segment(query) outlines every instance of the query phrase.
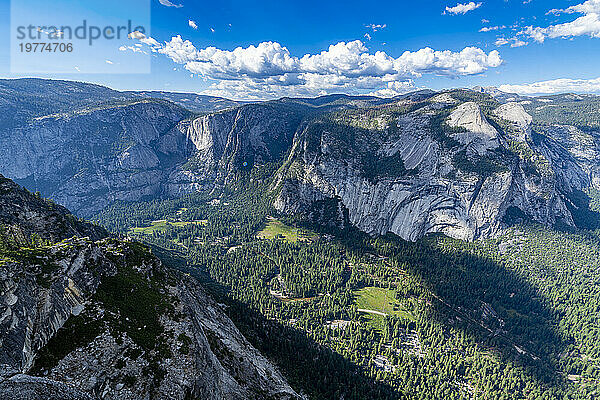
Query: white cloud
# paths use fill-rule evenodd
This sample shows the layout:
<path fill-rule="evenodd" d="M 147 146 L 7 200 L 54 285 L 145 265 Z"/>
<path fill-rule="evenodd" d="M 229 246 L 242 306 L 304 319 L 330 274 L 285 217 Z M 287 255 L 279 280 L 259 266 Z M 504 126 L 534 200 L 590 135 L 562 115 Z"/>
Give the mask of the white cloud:
<path fill-rule="evenodd" d="M 478 8 L 482 6 L 482 2 L 476 3 L 472 1 L 471 2 L 462 4 L 463 3 L 458 3 L 456 6 L 452 7 L 446 7 L 444 14 L 451 14 L 455 15 L 459 14 L 463 14 L 463 15 Z"/>
<path fill-rule="evenodd" d="M 142 39 L 146 38 L 145 34 L 142 33 L 138 31 L 134 31 L 128 34 L 128 36 L 129 39 Z"/>
<path fill-rule="evenodd" d="M 168 0 L 159 0 L 159 2 L 160 4 L 165 6 L 168 7 L 180 8 L 184 6 L 181 4 L 175 4 Z"/>
<path fill-rule="evenodd" d="M 189 26 L 194 29 L 198 29 L 198 27 L 195 21 L 191 20 L 189 20 L 188 23 Z"/>
<path fill-rule="evenodd" d="M 183 41 L 181 37 L 179 36 L 173 37 L 171 41 L 167 42 L 163 45 L 158 44 L 154 47 L 158 49 L 158 52 L 166 55 L 177 63 L 184 64 L 199 59 L 199 53 L 194 45 L 188 40 Z"/>
<path fill-rule="evenodd" d="M 387 27 L 387 24 L 369 24 L 365 27 L 372 29 L 373 32 L 375 32 L 379 30 L 384 29 Z"/>
<path fill-rule="evenodd" d="M 500 66 L 503 62 L 498 52 L 494 50 L 487 54 L 482 49 L 474 47 L 467 47 L 460 52 L 442 51 L 435 51 L 430 48 L 425 48 L 415 52 L 406 52 L 399 58 L 395 62 L 395 69 L 400 72 L 405 71 L 410 75 L 419 76 L 428 73 L 439 75 L 456 76 L 462 76 L 479 74 L 490 68 L 494 68 Z"/>
<path fill-rule="evenodd" d="M 135 31 L 128 34 L 128 38 L 131 39 L 136 39 L 152 48 L 152 51 L 157 51 L 157 49 L 161 47 L 160 43 L 153 38 L 152 37 L 148 37 L 144 34 L 138 31 Z"/>
<path fill-rule="evenodd" d="M 528 45 L 528 42 L 526 42 L 517 38 L 513 38 L 512 42 L 510 46 L 510 47 L 514 48 L 518 47 L 522 47 Z"/>
<path fill-rule="evenodd" d="M 143 48 L 138 47 L 136 43 L 136 46 L 121 46 L 119 47 L 119 51 L 124 51 L 122 52 L 129 51 L 130 51 L 134 53 L 141 53 L 146 54 L 148 53 L 141 49 Z"/>
<path fill-rule="evenodd" d="M 589 0 L 580 4 L 571 6 L 565 9 L 552 9 L 547 13 L 556 15 L 567 14 L 582 14 L 574 20 L 568 22 L 542 27 L 529 26 L 519 32 L 516 36 L 526 37 L 530 38 L 542 44 L 547 38 L 567 38 L 581 36 L 589 36 L 593 38 L 600 38 L 600 0 Z"/>
<path fill-rule="evenodd" d="M 148 45 L 152 47 L 159 47 L 160 45 L 156 40 L 150 37 L 146 37 L 148 38 L 141 39 L 139 40 L 143 43 Z"/>
<path fill-rule="evenodd" d="M 268 98 L 295 95 L 315 95 L 334 92 L 355 93 L 365 93 L 370 92 L 391 95 L 412 86 L 412 79 L 428 74 L 455 77 L 478 74 L 500 65 L 502 61 L 498 51 L 485 52 L 477 47 L 468 47 L 459 52 L 441 51 L 425 48 L 413 52 L 407 51 L 395 58 L 382 51 L 371 53 L 361 40 L 332 44 L 327 49 L 315 54 L 306 54 L 301 57 L 293 56 L 287 48 L 276 42 L 264 42 L 246 47 L 238 47 L 232 50 L 225 50 L 214 47 L 198 49 L 189 41 L 176 36 L 167 42 L 160 44 L 151 38 L 137 35 L 143 43 L 149 45 L 153 52 L 164 54 L 176 63 L 183 64 L 185 69 L 207 80 L 214 82 L 209 89 L 212 95 L 218 92 L 229 97 L 257 97 Z"/>
<path fill-rule="evenodd" d="M 503 37 L 500 37 L 495 41 L 495 45 L 499 47 L 502 46 L 509 44 L 510 42 L 509 40 Z"/>
<path fill-rule="evenodd" d="M 517 37 L 508 38 L 508 39 L 504 37 L 500 37 L 495 40 L 495 45 L 499 47 L 510 44 L 510 47 L 515 48 L 524 46 L 528 44 L 528 42 L 524 41 Z"/>
<path fill-rule="evenodd" d="M 587 80 L 569 79 L 566 78 L 562 79 L 558 79 L 538 82 L 520 85 L 502 85 L 498 88 L 504 92 L 515 93 L 526 95 L 553 94 L 570 92 L 585 93 L 600 93 L 600 78 Z"/>
<path fill-rule="evenodd" d="M 322 74 L 330 74 L 348 76 L 379 76 L 396 73 L 394 70 L 394 59 L 387 55 L 385 52 L 379 51 L 374 54 L 369 54 L 365 45 L 359 39 L 351 42 L 340 42 L 334 45 L 330 45 L 328 49 L 318 54 L 312 55 L 308 54 L 299 59 L 299 63 L 301 71 Z"/>
<path fill-rule="evenodd" d="M 491 26 L 483 27 L 478 31 L 481 32 L 489 32 L 494 31 L 501 30 L 506 28 L 506 26 L 502 25 L 500 26 Z"/>
<path fill-rule="evenodd" d="M 105 61 L 106 63 L 111 65 L 114 64 L 111 60 L 106 59 Z"/>
<path fill-rule="evenodd" d="M 571 6 L 564 10 L 552 10 L 558 13 L 564 13 L 568 14 L 581 13 L 585 14 L 596 13 L 600 13 L 600 0 L 588 0 L 583 3 L 578 5 Z"/>
<path fill-rule="evenodd" d="M 235 79 L 245 76 L 257 78 L 280 75 L 298 70 L 299 60 L 291 56 L 288 49 L 275 42 L 263 42 L 256 46 L 252 45 L 246 48 L 239 47 L 231 51 L 223 50 L 212 47 L 208 47 L 199 51 L 188 41 L 182 41 L 181 37 L 177 36 L 167 43 L 161 53 L 165 54 L 176 62 L 186 64 L 186 68 L 191 71 L 214 79 Z"/>
<path fill-rule="evenodd" d="M 370 34 L 369 33 L 365 33 L 364 37 L 368 40 L 371 40 L 372 39 Z"/>
<path fill-rule="evenodd" d="M 384 88 L 373 91 L 367 94 L 374 96 L 387 98 L 388 97 L 393 97 L 398 95 L 407 93 L 415 90 L 416 88 L 413 81 L 410 80 L 405 82 L 399 81 L 388 82 Z"/>

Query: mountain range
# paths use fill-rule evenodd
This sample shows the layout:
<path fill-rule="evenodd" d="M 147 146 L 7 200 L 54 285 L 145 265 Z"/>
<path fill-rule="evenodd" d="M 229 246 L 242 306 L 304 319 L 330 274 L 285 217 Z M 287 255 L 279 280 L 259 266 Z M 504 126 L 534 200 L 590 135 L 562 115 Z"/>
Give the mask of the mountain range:
<path fill-rule="evenodd" d="M 422 90 L 391 98 L 338 95 L 247 103 L 196 94 L 115 90 L 87 83 L 36 79 L 0 80 L 0 207 L 0 397 L 8 399 L 221 399 L 590 398 L 595 396 L 600 369 L 597 324 L 600 205 L 600 97 L 590 95 L 518 96 L 487 87 L 438 91 Z"/>
<path fill-rule="evenodd" d="M 503 93 L 491 87 L 434 92 L 427 90 L 387 99 L 365 96 L 333 95 L 310 99 L 285 99 L 252 104 L 242 104 L 212 97 L 160 92 L 120 92 L 99 86 L 74 82 L 25 79 L 0 81 L 0 101 L 7 110 L 0 132 L 0 171 L 18 183 L 57 201 L 81 216 L 91 217 L 115 201 L 134 201 L 159 197 L 166 198 L 224 185 L 236 179 L 237 174 L 258 165 L 277 164 L 277 178 L 271 189 L 276 196 L 275 207 L 283 213 L 323 217 L 320 206 L 336 213 L 325 218 L 348 224 L 375 236 L 391 232 L 407 240 L 416 240 L 429 233 L 440 232 L 452 237 L 469 240 L 496 235 L 516 221 L 531 220 L 550 226 L 572 229 L 585 223 L 590 190 L 600 187 L 598 172 L 599 122 L 593 111 L 600 107 L 599 96 L 562 95 L 528 98 Z"/>

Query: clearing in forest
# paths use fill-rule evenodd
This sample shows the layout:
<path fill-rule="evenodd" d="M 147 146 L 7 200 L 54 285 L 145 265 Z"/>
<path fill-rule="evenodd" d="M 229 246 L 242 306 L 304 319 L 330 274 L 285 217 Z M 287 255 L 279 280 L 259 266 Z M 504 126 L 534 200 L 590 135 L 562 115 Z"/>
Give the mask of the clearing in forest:
<path fill-rule="evenodd" d="M 404 318 L 415 319 L 395 298 L 395 291 L 389 289 L 374 287 L 367 287 L 362 289 L 354 291 L 355 303 L 360 313 L 363 314 L 366 320 L 377 328 L 380 328 L 385 316 L 394 316 Z"/>
<path fill-rule="evenodd" d="M 261 239 L 282 239 L 289 242 L 308 241 L 315 240 L 316 234 L 307 230 L 286 225 L 277 219 L 272 217 L 268 217 L 266 225 L 261 231 L 257 233 L 257 237 Z"/>
<path fill-rule="evenodd" d="M 129 233 L 138 233 L 148 235 L 152 235 L 155 231 L 159 232 L 163 232 L 170 227 L 180 227 L 192 224 L 200 225 L 204 225 L 208 222 L 204 220 L 196 221 L 175 221 L 159 220 L 155 220 L 157 221 L 152 221 L 150 226 L 144 227 L 136 227 L 130 228 Z"/>

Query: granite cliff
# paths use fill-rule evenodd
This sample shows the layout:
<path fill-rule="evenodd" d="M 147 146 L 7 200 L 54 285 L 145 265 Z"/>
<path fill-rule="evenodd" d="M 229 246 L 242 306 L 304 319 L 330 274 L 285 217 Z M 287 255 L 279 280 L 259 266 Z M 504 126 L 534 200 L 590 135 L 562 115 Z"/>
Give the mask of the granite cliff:
<path fill-rule="evenodd" d="M 499 103 L 488 96 L 458 91 L 415 101 L 404 100 L 376 110 L 368 109 L 330 115 L 323 119 L 314 121 L 297 133 L 292 150 L 279 174 L 276 188 L 280 191 L 274 206 L 284 213 L 309 213 L 313 206 L 331 198 L 347 211 L 347 217 L 350 223 L 371 234 L 394 233 L 408 240 L 416 240 L 428 233 L 440 232 L 452 237 L 468 240 L 495 235 L 516 219 L 528 219 L 550 226 L 575 227 L 578 209 L 587 206 L 574 200 L 583 191 L 597 184 L 597 163 L 594 159 L 597 153 L 598 131 L 588 131 L 585 135 L 578 128 L 570 126 L 534 126 L 532 118 L 519 103 Z M 577 135 L 587 137 L 586 143 L 578 139 Z"/>

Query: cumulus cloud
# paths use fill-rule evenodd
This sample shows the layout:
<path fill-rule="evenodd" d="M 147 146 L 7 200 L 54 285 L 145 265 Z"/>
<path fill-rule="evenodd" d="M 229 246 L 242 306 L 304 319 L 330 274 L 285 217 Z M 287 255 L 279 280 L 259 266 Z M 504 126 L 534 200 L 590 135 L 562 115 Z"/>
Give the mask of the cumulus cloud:
<path fill-rule="evenodd" d="M 482 49 L 474 47 L 467 47 L 459 52 L 453 52 L 448 50 L 442 51 L 435 51 L 430 48 L 426 48 L 413 52 L 406 51 L 402 56 L 395 61 L 395 68 L 400 72 L 404 72 L 409 75 L 420 76 L 427 73 L 439 75 L 455 76 L 462 76 L 479 74 L 490 68 L 494 68 L 500 66 L 503 62 L 498 51 L 492 51 L 486 54 Z"/>
<path fill-rule="evenodd" d="M 584 2 L 584 3 L 568 7 L 568 8 L 563 10 L 559 9 L 556 9 L 549 11 L 557 15 L 563 13 L 568 14 L 581 13 L 585 14 L 596 13 L 600 13 L 600 0 L 588 0 Z"/>
<path fill-rule="evenodd" d="M 189 26 L 194 29 L 198 29 L 198 27 L 195 21 L 191 20 L 189 20 L 188 23 Z"/>
<path fill-rule="evenodd" d="M 129 32 L 128 37 L 130 39 L 142 39 L 146 38 L 146 35 L 138 31 L 134 31 L 130 33 Z"/>
<path fill-rule="evenodd" d="M 435 51 L 430 48 L 424 48 L 414 52 L 407 51 L 397 58 L 393 58 L 381 50 L 371 54 L 366 46 L 359 40 L 348 42 L 340 42 L 317 54 L 307 54 L 299 58 L 292 56 L 287 48 L 276 42 L 262 42 L 256 46 L 238 47 L 231 51 L 210 47 L 199 50 L 188 40 L 184 40 L 178 35 L 162 45 L 158 52 L 166 55 L 175 62 L 183 64 L 192 72 L 216 79 L 237 79 L 241 77 L 261 78 L 289 73 L 313 73 L 321 75 L 338 75 L 348 77 L 398 75 L 402 77 L 417 77 L 427 73 L 440 75 L 459 76 L 478 74 L 490 68 L 497 67 L 503 62 L 497 50 L 486 53 L 477 47 L 468 47 L 459 52 L 445 51 Z"/>
<path fill-rule="evenodd" d="M 379 51 L 374 54 L 369 54 L 368 50 L 364 44 L 358 40 L 350 42 L 340 42 L 334 45 L 330 45 L 328 49 L 318 54 L 312 55 L 308 54 L 299 59 L 299 66 L 302 71 L 310 72 L 320 74 L 330 74 L 355 77 L 362 76 L 382 76 L 388 74 L 394 73 L 394 59 L 386 54 L 385 52 Z"/>
<path fill-rule="evenodd" d="M 452 7 L 447 6 L 445 10 L 444 14 L 451 14 L 456 15 L 461 14 L 463 15 L 478 8 L 482 6 L 481 2 L 477 3 L 470 1 L 472 2 L 461 4 L 463 3 L 458 3 L 456 6 Z"/>
<path fill-rule="evenodd" d="M 169 7 L 180 8 L 184 6 L 181 4 L 175 4 L 168 0 L 159 0 L 159 3 L 164 6 Z"/>
<path fill-rule="evenodd" d="M 538 82 L 520 85 L 502 85 L 498 88 L 505 92 L 526 95 L 553 94 L 570 92 L 583 93 L 600 93 L 600 78 L 587 80 L 577 79 L 558 79 Z"/>
<path fill-rule="evenodd" d="M 397 95 L 410 92 L 415 90 L 416 88 L 412 79 L 407 81 L 398 81 L 388 82 L 383 88 L 367 93 L 369 95 L 386 98 L 397 96 Z"/>
<path fill-rule="evenodd" d="M 186 64 L 186 68 L 192 72 L 214 79 L 237 79 L 241 77 L 262 78 L 270 76 L 276 76 L 298 71 L 299 60 L 291 56 L 288 49 L 275 42 L 263 42 L 256 46 L 252 45 L 246 48 L 238 47 L 232 51 L 222 50 L 215 47 L 208 47 L 198 51 L 189 40 L 183 41 L 179 35 L 165 44 L 164 48 L 159 51 L 178 63 Z"/>
<path fill-rule="evenodd" d="M 542 43 L 549 38 L 566 38 L 580 36 L 589 36 L 593 38 L 600 38 L 600 0 L 588 0 L 583 3 L 571 6 L 565 9 L 551 9 L 548 14 L 560 15 L 567 14 L 579 14 L 579 17 L 571 21 L 544 27 L 527 26 L 524 29 L 517 33 L 517 37 L 524 37 L 532 39 L 537 42 Z"/>
<path fill-rule="evenodd" d="M 198 51 L 194 45 L 188 40 L 184 40 L 178 35 L 162 45 L 157 42 L 152 46 L 154 50 L 167 56 L 177 63 L 184 64 L 197 60 L 200 56 Z"/>
<path fill-rule="evenodd" d="M 403 93 L 412 86 L 412 80 L 427 74 L 455 77 L 478 74 L 503 64 L 498 51 L 487 52 L 475 47 L 468 47 L 459 52 L 441 51 L 425 48 L 413 52 L 407 51 L 395 58 L 382 51 L 370 52 L 362 41 L 339 42 L 316 54 L 306 54 L 300 57 L 292 55 L 286 47 L 277 42 L 264 42 L 246 47 L 238 47 L 232 50 L 225 50 L 214 47 L 196 48 L 193 43 L 178 35 L 161 44 L 148 37 L 136 35 L 155 52 L 163 54 L 189 71 L 209 81 L 214 81 L 209 89 L 209 93 L 239 98 L 257 96 L 268 98 L 284 96 L 316 95 L 335 92 L 354 93 L 377 93 L 387 95 Z"/>

